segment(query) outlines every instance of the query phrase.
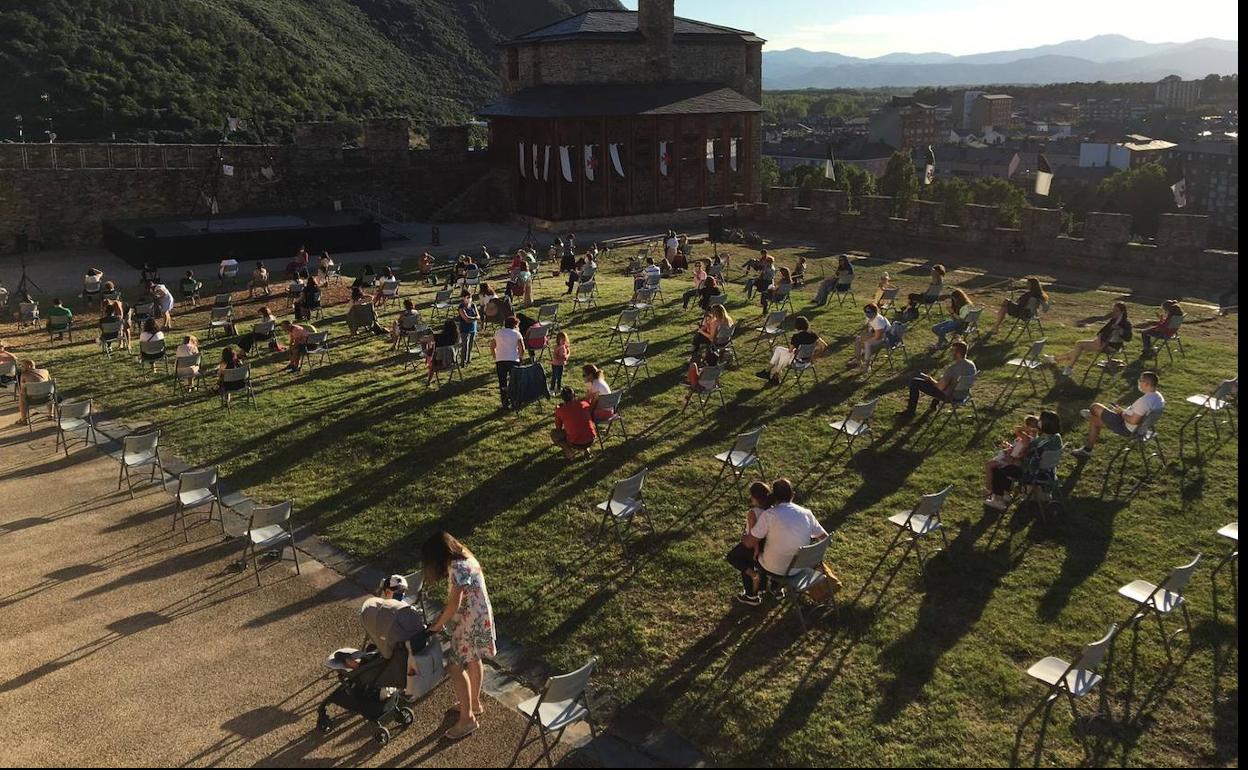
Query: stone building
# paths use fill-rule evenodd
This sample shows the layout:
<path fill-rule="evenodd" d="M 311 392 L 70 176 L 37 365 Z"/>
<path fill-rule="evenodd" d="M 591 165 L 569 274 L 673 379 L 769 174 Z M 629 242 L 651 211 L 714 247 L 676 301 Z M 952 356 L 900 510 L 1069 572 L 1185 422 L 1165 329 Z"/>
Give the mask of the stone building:
<path fill-rule="evenodd" d="M 748 202 L 761 200 L 761 39 L 751 32 L 675 17 L 674 0 L 639 0 L 639 11 L 590 10 L 501 43 L 502 96 L 478 112 L 489 120 L 491 153 L 498 178 L 504 181 L 515 212 L 551 221 L 634 215 L 730 203 L 739 195 Z"/>
<path fill-rule="evenodd" d="M 937 124 L 935 107 L 917 101 L 909 97 L 893 97 L 889 103 L 878 110 L 871 116 L 867 135 L 871 142 L 878 142 L 902 151 L 939 144 L 944 139 Z"/>

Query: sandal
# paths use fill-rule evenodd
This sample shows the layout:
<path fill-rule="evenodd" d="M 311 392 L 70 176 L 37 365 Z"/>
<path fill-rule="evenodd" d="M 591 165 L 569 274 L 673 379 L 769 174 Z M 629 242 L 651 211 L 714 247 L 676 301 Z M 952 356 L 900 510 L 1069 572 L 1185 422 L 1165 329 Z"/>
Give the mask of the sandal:
<path fill-rule="evenodd" d="M 444 733 L 444 738 L 453 741 L 462 739 L 472 734 L 479 727 L 478 723 L 474 722 L 466 728 L 461 728 L 457 725 L 453 726 Z"/>

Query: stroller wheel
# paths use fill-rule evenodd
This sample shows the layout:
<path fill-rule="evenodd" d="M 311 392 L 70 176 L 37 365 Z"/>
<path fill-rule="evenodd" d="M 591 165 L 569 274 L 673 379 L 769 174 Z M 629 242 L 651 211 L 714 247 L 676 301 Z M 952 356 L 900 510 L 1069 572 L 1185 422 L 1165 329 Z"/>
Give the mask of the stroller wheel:
<path fill-rule="evenodd" d="M 381 728 L 375 735 L 375 739 L 380 746 L 384 746 L 387 745 L 390 739 L 390 733 L 386 728 Z"/>
<path fill-rule="evenodd" d="M 397 710 L 398 720 L 404 727 L 409 726 L 414 723 L 415 716 L 411 708 L 401 707 Z"/>

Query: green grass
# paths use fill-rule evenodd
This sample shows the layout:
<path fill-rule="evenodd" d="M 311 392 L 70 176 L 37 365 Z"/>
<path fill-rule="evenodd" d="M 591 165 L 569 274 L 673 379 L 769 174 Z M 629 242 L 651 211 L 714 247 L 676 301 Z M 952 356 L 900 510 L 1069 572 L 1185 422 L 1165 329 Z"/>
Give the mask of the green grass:
<path fill-rule="evenodd" d="M 47 362 L 66 393 L 93 395 L 114 420 L 156 422 L 167 443 L 192 462 L 221 465 L 225 479 L 265 500 L 293 499 L 297 513 L 335 543 L 390 570 L 413 569 L 421 541 L 437 526 L 464 538 L 485 564 L 501 631 L 560 668 L 600 655 L 596 686 L 616 707 L 663 720 L 722 764 L 1002 765 L 1008 761 L 1016 727 L 1043 692 L 1024 670 L 1046 654 L 1068 658 L 1130 612 L 1116 588 L 1134 578 L 1156 580 L 1200 550 L 1207 556 L 1189 591 L 1196 632 L 1177 669 L 1167 672 L 1154 628 L 1140 636 L 1134 699 L 1127 703 L 1129 645 L 1120 645 L 1110 697 L 1115 720 L 1093 734 L 1099 762 L 1148 765 L 1237 764 L 1237 641 L 1226 589 L 1219 621 L 1211 610 L 1210 569 L 1227 548 L 1214 531 L 1238 516 L 1237 441 L 1204 436 L 1199 459 L 1193 448 L 1132 499 L 1097 497 L 1112 437 L 1079 476 L 1063 517 L 1051 526 L 1004 525 L 992 540 L 994 519 L 980 504 L 982 466 L 996 442 L 1025 414 L 1056 407 L 1074 445 L 1085 429 L 1077 411 L 1093 400 L 1131 400 L 1135 371 L 1096 390 L 1068 380 L 1033 397 L 1025 384 L 1007 403 L 994 405 L 1008 381 L 1003 363 L 1026 344 L 994 336 L 972 354 L 985 373 L 975 392 L 984 420 L 926 432 L 893 424 L 908 374 L 882 372 L 866 382 L 845 373 L 844 350 L 861 312 L 834 304 L 811 314 L 814 328 L 833 344 L 816 388 L 762 389 L 754 374 L 765 357 L 741 342 L 742 365 L 726 374 L 728 409 L 680 414 L 687 341 L 697 316 L 674 303 L 687 281 L 666 282 L 667 305 L 645 328 L 654 376 L 641 379 L 623 403 L 629 435 L 589 461 L 567 465 L 548 443 L 549 406 L 501 416 L 489 363 L 473 363 L 465 383 L 427 390 L 377 338 L 348 339 L 337 307 L 322 326 L 335 335 L 331 364 L 296 378 L 279 373 L 284 360 L 270 356 L 257 363 L 258 407 L 223 412 L 210 396 L 181 397 L 125 360 L 104 361 L 89 341 L 49 348 L 37 334 L 9 340 Z M 839 618 L 802 636 L 791 614 L 733 606 L 738 579 L 722 558 L 743 527 L 744 511 L 730 485 L 716 489 L 714 453 L 727 447 L 737 432 L 765 423 L 761 451 L 770 475 L 787 475 L 834 538 L 828 557 L 847 586 Z M 1188 355 L 1162 371 L 1169 408 L 1160 425 L 1170 459 L 1178 459 L 1178 426 L 1193 413 L 1184 397 L 1205 392 L 1237 370 L 1237 320 L 1194 308 L 1183 331 Z M 884 517 L 948 483 L 957 485 L 945 510 L 951 547 L 932 561 L 924 583 L 913 564 L 877 567 L 893 534 Z M 593 504 L 605 499 L 613 480 L 649 467 L 646 496 L 658 533 L 641 538 L 630 558 L 594 534 Z M 1063 352 L 1123 295 L 1137 321 L 1152 316 L 1152 298 L 1060 286 L 1045 324 L 1052 352 Z M 614 260 L 603 267 L 601 309 L 573 317 L 567 300 L 560 311 L 573 340 L 572 367 L 612 358 L 606 331 L 632 287 Z M 878 447 L 858 457 L 866 475 L 827 453 L 829 420 L 879 394 Z M 859 300 L 887 268 L 906 292 L 926 283 L 923 266 L 863 260 L 858 273 Z M 1073 765 L 1083 756 L 1061 707 L 1046 744 L 1046 762 Z M 958 271 L 951 278 L 991 308 L 1016 285 L 993 276 Z M 819 265 L 832 250 L 805 246 L 776 250 L 782 265 L 804 252 Z M 729 307 L 738 320 L 758 315 L 737 288 Z M 207 310 L 178 318 L 180 329 L 206 327 Z M 930 337 L 921 324 L 910 338 L 911 352 L 920 354 Z M 910 369 L 940 370 L 944 363 L 919 354 Z M 563 287 L 548 277 L 536 292 L 544 300 Z M 798 293 L 799 311 L 809 302 L 809 288 Z"/>

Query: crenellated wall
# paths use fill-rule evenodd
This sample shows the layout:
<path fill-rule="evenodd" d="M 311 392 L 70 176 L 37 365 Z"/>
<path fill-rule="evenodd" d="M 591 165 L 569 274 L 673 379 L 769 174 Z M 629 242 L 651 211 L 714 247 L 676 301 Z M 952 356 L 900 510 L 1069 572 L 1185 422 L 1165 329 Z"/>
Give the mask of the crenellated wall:
<path fill-rule="evenodd" d="M 803 193 L 792 187 L 770 187 L 765 203 L 737 205 L 738 216 L 747 226 L 773 236 L 786 231 L 833 242 L 840 247 L 940 258 L 958 252 L 993 258 L 1067 268 L 1073 267 L 1117 273 L 1152 273 L 1159 267 L 1178 266 L 1207 272 L 1216 279 L 1238 280 L 1238 253 L 1208 249 L 1208 217 L 1198 215 L 1162 214 L 1157 237 L 1152 243 L 1131 243 L 1131 215 L 1103 212 L 1089 213 L 1081 238 L 1062 236 L 1062 212 L 1056 209 L 1024 208 L 1019 228 L 1001 227 L 998 207 L 973 204 L 964 206 L 956 222 L 947 222 L 943 203 L 910 201 L 906 218 L 892 217 L 893 200 L 886 196 L 862 196 L 857 212 L 849 211 L 845 192 L 837 190 L 814 190 Z"/>

